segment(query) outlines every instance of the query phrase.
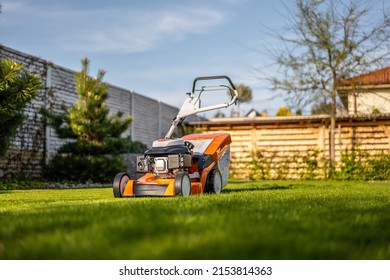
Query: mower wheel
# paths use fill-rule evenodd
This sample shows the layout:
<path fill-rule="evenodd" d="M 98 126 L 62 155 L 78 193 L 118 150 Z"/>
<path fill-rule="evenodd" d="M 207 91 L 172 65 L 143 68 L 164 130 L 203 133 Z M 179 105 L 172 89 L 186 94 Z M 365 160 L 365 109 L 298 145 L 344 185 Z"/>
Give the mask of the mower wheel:
<path fill-rule="evenodd" d="M 118 173 L 115 177 L 113 183 L 113 189 L 114 197 L 121 198 L 119 197 L 123 197 L 123 194 L 127 183 L 130 179 L 130 176 L 126 173 Z"/>
<path fill-rule="evenodd" d="M 176 175 L 174 183 L 175 194 L 178 195 L 186 196 L 190 196 L 191 192 L 191 181 L 189 175 L 185 172 L 180 172 L 176 174 Z"/>
<path fill-rule="evenodd" d="M 214 169 L 210 171 L 208 178 L 207 187 L 207 191 L 211 193 L 220 194 L 222 190 L 222 177 L 220 171 L 216 169 Z"/>

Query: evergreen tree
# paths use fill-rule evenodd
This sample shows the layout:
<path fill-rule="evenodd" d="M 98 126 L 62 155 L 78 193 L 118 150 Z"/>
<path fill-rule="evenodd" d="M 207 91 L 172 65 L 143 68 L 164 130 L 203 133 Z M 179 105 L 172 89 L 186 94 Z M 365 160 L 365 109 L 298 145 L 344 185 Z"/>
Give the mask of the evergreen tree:
<path fill-rule="evenodd" d="M 22 123 L 24 119 L 23 111 L 26 106 L 38 93 L 38 91 L 41 87 L 40 76 L 25 71 L 23 65 L 9 59 L 0 59 L 0 138 L 0 156 L 3 156 L 8 148 L 12 138 L 16 133 L 17 129 Z"/>
<path fill-rule="evenodd" d="M 97 77 L 88 77 L 88 68 L 89 62 L 87 58 L 82 59 L 82 71 L 75 74 L 76 84 L 76 90 L 78 94 L 78 100 L 74 105 L 68 108 L 63 108 L 62 113 L 53 113 L 43 109 L 43 114 L 47 117 L 49 125 L 53 127 L 60 138 L 69 139 L 75 139 L 60 148 L 57 155 L 51 160 L 47 167 L 47 174 L 50 179 L 60 180 L 83 181 L 89 180 L 103 182 L 110 180 L 118 172 L 124 170 L 123 159 L 119 154 L 130 149 L 130 141 L 120 136 L 128 127 L 131 121 L 131 117 L 122 118 L 123 114 L 118 112 L 116 115 L 111 115 L 105 102 L 108 96 L 106 91 L 108 86 L 103 82 L 105 72 L 99 69 Z"/>

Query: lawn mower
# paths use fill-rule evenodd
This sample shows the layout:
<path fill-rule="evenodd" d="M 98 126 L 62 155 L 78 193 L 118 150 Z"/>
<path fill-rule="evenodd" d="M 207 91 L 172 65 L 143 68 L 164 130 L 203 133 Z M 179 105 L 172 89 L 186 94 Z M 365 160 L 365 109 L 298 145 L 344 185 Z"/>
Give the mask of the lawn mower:
<path fill-rule="evenodd" d="M 165 137 L 154 141 L 151 148 L 144 152 L 143 156 L 138 156 L 136 160 L 137 173 L 146 173 L 138 179 L 131 179 L 127 173 L 118 173 L 115 177 L 113 183 L 113 192 L 115 197 L 154 196 L 187 196 L 205 193 L 212 193 L 219 194 L 227 184 L 230 158 L 230 148 L 231 138 L 229 133 L 200 134 L 192 134 L 179 138 L 172 138 L 176 128 L 188 116 L 204 112 L 228 107 L 236 103 L 238 95 L 236 88 L 228 76 L 196 77 L 193 82 L 192 92 L 188 93 L 189 97 L 185 101 L 177 115 L 173 120 L 170 128 Z M 208 105 L 201 108 L 201 97 L 203 93 L 209 91 L 228 91 L 230 98 L 228 102 L 216 105 Z M 221 80 L 225 81 L 223 85 L 215 85 L 211 84 Z"/>

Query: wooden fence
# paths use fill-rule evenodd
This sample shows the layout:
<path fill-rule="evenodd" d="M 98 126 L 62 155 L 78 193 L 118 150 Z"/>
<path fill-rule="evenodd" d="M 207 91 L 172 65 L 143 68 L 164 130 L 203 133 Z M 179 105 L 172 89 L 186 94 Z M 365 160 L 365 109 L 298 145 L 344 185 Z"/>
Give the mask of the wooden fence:
<path fill-rule="evenodd" d="M 193 122 L 188 125 L 204 132 L 229 132 L 232 138 L 231 151 L 231 175 L 240 179 L 273 179 L 322 178 L 327 176 L 329 160 L 329 132 L 330 118 L 326 115 L 316 116 L 274 117 L 239 118 L 212 119 L 206 122 Z M 390 115 L 373 115 L 359 116 L 348 115 L 337 117 L 336 128 L 336 165 L 339 169 L 343 157 L 352 151 L 356 151 L 369 157 L 383 153 L 389 154 L 390 148 Z"/>

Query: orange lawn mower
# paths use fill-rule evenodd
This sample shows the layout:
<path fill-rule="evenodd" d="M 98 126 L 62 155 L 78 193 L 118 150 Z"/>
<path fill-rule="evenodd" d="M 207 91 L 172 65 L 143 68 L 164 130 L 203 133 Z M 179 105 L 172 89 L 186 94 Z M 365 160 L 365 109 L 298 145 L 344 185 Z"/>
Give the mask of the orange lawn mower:
<path fill-rule="evenodd" d="M 132 180 L 127 173 L 118 173 L 115 177 L 113 183 L 113 192 L 115 197 L 160 196 L 187 196 L 205 193 L 212 193 L 219 194 L 227 184 L 230 158 L 230 148 L 231 138 L 229 133 L 200 134 L 193 134 L 178 138 L 171 138 L 178 125 L 188 116 L 203 112 L 225 108 L 235 104 L 238 94 L 234 85 L 228 76 L 195 77 L 193 84 L 192 91 L 183 104 L 164 139 L 155 140 L 149 150 L 145 151 L 144 155 L 137 157 L 136 167 L 138 173 L 145 173 L 141 178 Z M 222 104 L 201 107 L 201 94 L 208 91 L 222 91 L 230 93 L 230 101 Z M 224 85 L 216 85 L 210 84 L 224 80 Z"/>

